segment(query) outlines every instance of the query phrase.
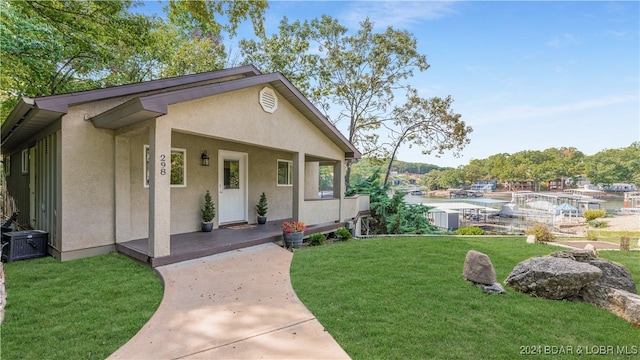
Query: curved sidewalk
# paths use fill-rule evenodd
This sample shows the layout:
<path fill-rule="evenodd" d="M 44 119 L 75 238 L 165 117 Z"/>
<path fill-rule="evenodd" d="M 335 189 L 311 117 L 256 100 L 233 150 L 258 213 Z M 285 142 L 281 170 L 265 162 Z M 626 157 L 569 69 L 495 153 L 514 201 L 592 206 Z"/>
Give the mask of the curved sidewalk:
<path fill-rule="evenodd" d="M 108 358 L 114 359 L 350 359 L 344 351 L 296 296 L 291 285 L 289 271 L 293 253 L 270 243 L 156 268 L 165 283 L 164 294 L 161 304 L 153 316 L 133 338 Z"/>

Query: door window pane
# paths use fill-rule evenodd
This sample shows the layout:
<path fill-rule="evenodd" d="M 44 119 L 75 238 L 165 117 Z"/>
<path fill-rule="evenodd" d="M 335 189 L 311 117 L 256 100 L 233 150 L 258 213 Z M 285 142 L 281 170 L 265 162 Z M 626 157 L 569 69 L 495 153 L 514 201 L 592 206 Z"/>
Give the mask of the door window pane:
<path fill-rule="evenodd" d="M 224 189 L 239 189 L 239 180 L 240 176 L 239 171 L 239 160 L 224 160 Z"/>

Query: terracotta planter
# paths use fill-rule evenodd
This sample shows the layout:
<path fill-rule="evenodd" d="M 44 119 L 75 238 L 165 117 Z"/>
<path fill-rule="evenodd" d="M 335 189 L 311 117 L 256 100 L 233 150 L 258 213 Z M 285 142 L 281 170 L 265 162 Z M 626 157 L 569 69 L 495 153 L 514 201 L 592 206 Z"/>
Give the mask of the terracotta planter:
<path fill-rule="evenodd" d="M 285 247 L 290 248 L 300 248 L 302 245 L 303 240 L 304 236 L 304 232 L 293 232 L 291 233 L 283 233 L 284 243 L 285 241 Z"/>

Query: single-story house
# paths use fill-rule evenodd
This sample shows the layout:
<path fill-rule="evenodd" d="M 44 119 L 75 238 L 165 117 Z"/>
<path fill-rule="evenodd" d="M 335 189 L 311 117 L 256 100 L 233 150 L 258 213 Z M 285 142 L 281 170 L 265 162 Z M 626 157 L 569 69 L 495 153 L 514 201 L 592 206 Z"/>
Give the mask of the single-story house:
<path fill-rule="evenodd" d="M 205 192 L 211 191 L 217 211 L 213 228 L 232 223 L 256 223 L 255 207 L 262 191 L 268 196 L 268 220 L 295 219 L 303 221 L 308 225 L 343 221 L 368 208 L 368 197 L 344 198 L 344 171 L 346 162 L 358 159 L 361 153 L 280 73 L 263 74 L 253 65 L 80 92 L 33 98 L 21 98 L 1 127 L 1 147 L 8 191 L 20 211 L 18 222 L 26 227 L 49 232 L 49 253 L 62 261 L 114 251 L 116 244 L 136 239 L 148 239 L 149 257 L 169 256 L 171 235 L 198 232 L 201 226 L 201 210 Z M 333 196 L 321 196 L 318 190 L 320 167 L 329 167 L 333 174 Z"/>

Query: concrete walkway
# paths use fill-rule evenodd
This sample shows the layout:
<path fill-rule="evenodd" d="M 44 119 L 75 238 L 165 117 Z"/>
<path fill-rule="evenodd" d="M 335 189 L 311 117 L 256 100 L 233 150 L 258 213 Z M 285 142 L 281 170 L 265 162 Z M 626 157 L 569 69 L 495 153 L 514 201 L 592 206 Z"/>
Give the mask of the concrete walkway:
<path fill-rule="evenodd" d="M 350 359 L 346 353 L 301 302 L 293 291 L 290 281 L 289 270 L 293 254 L 272 243 L 270 243 L 156 268 L 165 283 L 163 299 L 156 313 L 130 341 L 111 355 L 108 359 Z"/>

